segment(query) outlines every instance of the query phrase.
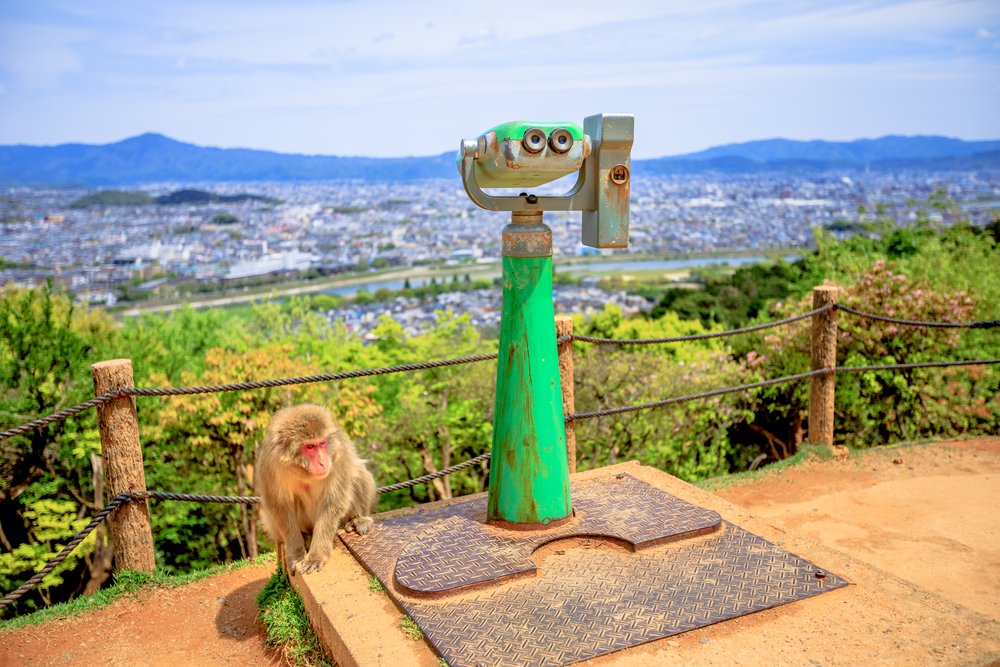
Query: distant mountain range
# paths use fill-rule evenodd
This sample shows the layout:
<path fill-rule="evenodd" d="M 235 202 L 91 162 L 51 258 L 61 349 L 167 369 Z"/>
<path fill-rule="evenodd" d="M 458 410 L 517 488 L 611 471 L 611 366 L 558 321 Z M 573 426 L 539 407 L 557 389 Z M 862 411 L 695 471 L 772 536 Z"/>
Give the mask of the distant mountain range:
<path fill-rule="evenodd" d="M 259 150 L 210 148 L 183 143 L 153 132 L 106 145 L 66 144 L 54 146 L 0 145 L 0 186 L 122 186 L 158 182 L 265 181 L 304 181 L 349 179 L 372 180 L 414 180 L 426 178 L 458 178 L 454 151 L 430 157 L 380 158 L 286 154 Z M 802 172 L 874 170 L 887 171 L 910 169 L 940 171 L 1000 168 L 1000 140 L 969 141 L 937 136 L 891 136 L 847 142 L 801 141 L 775 139 L 727 145 L 685 155 L 632 161 L 636 175 L 648 174 Z"/>
<path fill-rule="evenodd" d="M 907 170 L 949 171 L 1000 168 L 1000 140 L 968 141 L 939 136 L 890 136 L 874 139 L 863 139 L 849 142 L 803 141 L 772 139 L 725 145 L 690 154 L 638 161 L 634 170 L 638 173 L 671 174 L 715 172 L 730 173 L 755 173 L 772 171 L 791 172 L 811 172 L 837 170 L 899 171 Z"/>

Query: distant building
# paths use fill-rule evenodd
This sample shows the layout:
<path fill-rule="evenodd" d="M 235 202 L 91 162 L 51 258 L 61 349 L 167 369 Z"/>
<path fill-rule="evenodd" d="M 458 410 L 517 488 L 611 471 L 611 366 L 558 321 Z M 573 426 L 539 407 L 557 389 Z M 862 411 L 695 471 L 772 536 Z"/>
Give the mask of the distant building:
<path fill-rule="evenodd" d="M 296 250 L 271 254 L 252 261 L 239 263 L 230 267 L 225 277 L 230 280 L 283 272 L 302 271 L 310 269 L 321 259 L 317 256 L 309 253 L 304 253 Z"/>

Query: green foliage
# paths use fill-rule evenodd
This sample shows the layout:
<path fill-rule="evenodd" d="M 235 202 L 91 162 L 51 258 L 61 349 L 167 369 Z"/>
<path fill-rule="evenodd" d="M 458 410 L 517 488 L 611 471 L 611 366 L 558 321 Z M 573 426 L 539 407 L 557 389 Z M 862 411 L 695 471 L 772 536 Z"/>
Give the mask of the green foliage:
<path fill-rule="evenodd" d="M 373 399 L 383 410 L 379 420 L 373 421 L 364 455 L 372 461 L 377 478 L 387 484 L 408 479 L 449 466 L 482 453 L 490 447 L 492 434 L 492 401 L 496 370 L 492 363 L 466 365 L 460 369 L 447 368 L 384 376 L 377 384 Z M 472 326 L 468 315 L 456 316 L 449 312 L 438 312 L 436 326 L 425 334 L 406 336 L 400 324 L 385 316 L 373 332 L 378 341 L 364 350 L 370 363 L 377 366 L 392 366 L 424 360 L 464 356 L 495 349 L 495 341 L 483 341 Z M 409 491 L 386 494 L 380 498 L 380 509 L 388 509 L 415 502 L 451 497 L 484 490 L 488 476 L 486 466 L 468 469 Z"/>
<path fill-rule="evenodd" d="M 194 189 L 181 189 L 155 198 L 155 203 L 162 205 L 174 205 L 187 204 L 196 205 L 214 203 L 258 202 L 266 204 L 277 204 L 279 200 L 258 195 L 243 193 L 225 195 Z"/>
<path fill-rule="evenodd" d="M 992 233 L 960 223 L 939 232 L 930 214 L 943 211 L 948 219 L 958 219 L 953 206 L 936 196 L 913 225 L 899 228 L 892 220 L 880 219 L 868 225 L 869 235 L 838 240 L 819 232 L 817 252 L 805 258 L 809 273 L 822 275 L 845 288 L 840 301 L 857 309 L 904 319 L 956 322 L 998 318 L 997 305 L 1000 301 L 1000 250 Z M 999 377 L 995 370 L 976 368 L 840 374 L 837 381 L 835 439 L 838 443 L 861 447 L 920 438 L 996 432 L 1000 412 Z M 856 366 L 956 359 L 993 358 L 1000 356 L 1000 339 L 994 330 L 952 330 L 913 328 L 863 320 L 840 313 L 837 363 Z M 808 404 L 808 382 L 770 387 L 756 392 L 757 414 L 743 435 L 756 441 L 772 461 L 792 454 L 809 431 L 805 420 Z M 798 373 L 809 368 L 809 325 L 808 321 L 734 340 L 735 358 L 753 361 L 760 379 Z M 810 290 L 804 286 L 789 292 L 789 300 L 774 302 L 757 321 L 766 321 L 804 312 L 811 308 Z"/>
<path fill-rule="evenodd" d="M 125 322 L 107 355 L 132 360 L 136 386 L 148 386 L 154 376 L 163 377 L 172 383 L 180 383 L 181 373 L 186 370 L 199 375 L 204 369 L 204 356 L 208 349 L 222 348 L 236 352 L 248 349 L 252 342 L 244 321 L 232 313 L 221 309 L 195 310 L 186 306 L 166 315 L 143 315 Z"/>
<path fill-rule="evenodd" d="M 212 224 L 221 225 L 229 225 L 239 223 L 239 218 L 235 215 L 230 213 L 224 212 L 213 215 Z"/>
<path fill-rule="evenodd" d="M 8 260 L 0 256 L 0 270 L 7 269 L 29 269 L 34 268 L 37 266 L 30 262 L 17 262 Z"/>
<path fill-rule="evenodd" d="M 759 315 L 770 301 L 784 298 L 790 294 L 799 292 L 823 281 L 822 277 L 808 260 L 801 260 L 791 263 L 780 260 L 773 263 L 758 264 L 738 269 L 730 275 L 710 274 L 703 277 L 704 283 L 702 289 L 668 288 L 650 314 L 653 319 L 658 319 L 669 311 L 686 320 L 699 320 L 706 326 L 716 323 L 733 328 Z"/>
<path fill-rule="evenodd" d="M 753 418 L 749 406 L 740 395 L 731 395 L 704 400 L 686 402 L 642 412 L 581 421 L 576 424 L 578 465 L 582 469 L 602 466 L 633 459 L 660 468 L 685 479 L 694 480 L 726 473 L 743 459 L 728 435 L 734 424 Z M 667 345 L 625 347 L 578 344 L 575 350 L 575 401 L 577 412 L 640 404 L 745 382 L 749 372 L 744 365 L 734 363 L 717 339 Z M 618 306 L 607 306 L 603 312 L 586 322 L 577 317 L 573 332 L 605 338 L 660 338 L 703 333 L 707 330 L 697 322 L 686 321 L 671 312 L 656 320 L 624 320 Z"/>
<path fill-rule="evenodd" d="M 994 432 L 1000 421 L 997 374 L 982 367 L 893 371 L 870 371 L 859 374 L 839 374 L 837 383 L 835 440 L 840 444 L 862 447 L 927 437 Z M 839 329 L 837 363 L 842 366 L 861 366 L 971 358 L 996 358 L 1000 352 L 1000 341 L 982 332 L 951 329 L 926 329 L 874 322 L 842 313 L 838 318 Z M 861 310 L 909 320 L 962 322 L 974 320 L 981 311 L 971 293 L 960 290 L 938 289 L 930 281 L 916 281 L 891 267 L 905 264 L 878 258 L 857 282 L 847 285 L 841 302 Z M 809 366 L 809 325 L 807 321 L 754 337 L 750 344 L 769 352 L 758 359 L 762 376 L 773 377 L 799 372 Z M 808 386 L 804 384 L 776 386 L 759 391 L 758 399 L 771 408 L 756 421 L 782 440 L 780 423 L 801 422 L 808 408 Z M 807 296 L 797 302 L 776 305 L 772 315 L 779 318 L 811 307 Z M 936 276 L 938 284 L 962 277 L 942 271 Z M 947 268 L 947 253 L 937 251 L 939 269 Z M 995 288 L 984 274 L 983 289 L 988 292 Z M 972 253 L 963 253 L 966 262 L 976 260 Z M 792 445 L 783 453 L 795 451 Z M 910 266 L 920 266 L 911 259 Z"/>
<path fill-rule="evenodd" d="M 11 590 L 59 551 L 63 543 L 86 523 L 85 513 L 96 506 L 91 457 L 100 451 L 93 412 L 0 442 L 4 463 L 0 468 L 0 536 L 5 550 L 0 555 L 0 590 Z M 104 341 L 114 337 L 109 320 L 100 312 L 78 311 L 67 298 L 47 286 L 38 290 L 0 289 L 0 430 L 15 426 L 92 397 L 92 381 L 87 367 Z M 17 611 L 32 609 L 51 600 L 48 590 L 64 584 L 63 573 L 77 567 L 93 546 L 93 537 L 35 590 L 15 606 Z M 74 588 L 80 577 L 71 576 Z"/>
<path fill-rule="evenodd" d="M 152 204 L 155 200 L 152 196 L 144 192 L 139 191 L 101 190 L 77 199 L 71 203 L 70 207 L 75 209 L 114 206 L 140 206 Z"/>
<path fill-rule="evenodd" d="M 336 309 L 343 303 L 343 299 L 332 295 L 324 294 L 320 294 L 314 295 L 310 298 L 310 309 L 322 312 Z"/>
<path fill-rule="evenodd" d="M 271 646 L 279 646 L 286 661 L 295 666 L 331 665 L 320 647 L 319 642 L 308 621 L 302 600 L 292 587 L 284 571 L 279 565 L 255 600 L 260 611 L 260 618 L 265 627 L 267 644 Z"/>

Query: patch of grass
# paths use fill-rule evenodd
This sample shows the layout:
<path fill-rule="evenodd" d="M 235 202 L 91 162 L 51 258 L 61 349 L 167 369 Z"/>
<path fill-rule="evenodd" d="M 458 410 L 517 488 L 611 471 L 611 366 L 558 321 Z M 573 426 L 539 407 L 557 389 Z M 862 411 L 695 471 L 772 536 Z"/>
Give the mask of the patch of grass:
<path fill-rule="evenodd" d="M 385 588 L 383 586 L 375 576 L 369 575 L 368 588 L 369 590 L 374 592 L 381 593 L 385 592 Z"/>
<path fill-rule="evenodd" d="M 153 574 L 125 571 L 113 575 L 113 583 L 110 587 L 102 589 L 91 595 L 79 597 L 67 602 L 54 605 L 31 613 L 0 621 L 0 633 L 28 626 L 41 624 L 49 621 L 78 615 L 105 607 L 124 597 L 133 596 L 146 589 L 153 588 L 171 588 L 186 585 L 223 572 L 228 572 L 250 566 L 262 565 L 273 561 L 274 554 L 266 554 L 255 558 L 216 565 L 205 569 L 177 575 Z"/>
<path fill-rule="evenodd" d="M 812 461 L 822 461 L 832 459 L 834 454 L 831 448 L 825 445 L 803 444 L 794 455 L 788 458 L 751 471 L 738 472 L 694 482 L 694 485 L 707 491 L 715 492 L 751 482 L 782 471 L 788 468 Z"/>
<path fill-rule="evenodd" d="M 290 583 L 285 572 L 279 565 L 274 573 L 256 598 L 256 603 L 260 611 L 260 618 L 265 627 L 267 644 L 271 646 L 279 646 L 286 661 L 295 666 L 333 666 L 320 647 L 319 641 L 310 625 L 301 599 Z"/>
<path fill-rule="evenodd" d="M 710 492 L 715 492 L 750 483 L 772 474 L 776 474 L 788 468 L 812 461 L 825 461 L 835 457 L 833 448 L 817 444 L 803 444 L 795 455 L 786 459 L 757 469 L 753 471 L 738 472 L 694 482 L 695 486 Z M 867 456 L 878 456 L 891 459 L 900 450 L 929 446 L 941 443 L 983 437 L 974 435 L 943 438 L 929 438 L 903 441 L 873 446 L 868 448 L 848 450 L 848 461 L 852 461 L 857 466 L 863 466 Z"/>
<path fill-rule="evenodd" d="M 408 616 L 404 616 L 401 620 L 400 625 L 406 635 L 414 640 L 419 640 L 423 638 L 423 634 L 418 625 L 414 622 L 412 618 Z"/>

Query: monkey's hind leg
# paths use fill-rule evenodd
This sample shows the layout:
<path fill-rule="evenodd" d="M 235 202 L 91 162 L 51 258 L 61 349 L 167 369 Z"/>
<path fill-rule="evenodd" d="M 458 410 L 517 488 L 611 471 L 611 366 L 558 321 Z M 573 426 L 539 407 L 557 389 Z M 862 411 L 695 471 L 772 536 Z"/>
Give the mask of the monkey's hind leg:
<path fill-rule="evenodd" d="M 353 530 L 359 535 L 364 535 L 369 532 L 374 522 L 371 516 L 377 500 L 377 493 L 373 476 L 364 466 L 362 461 L 355 481 L 351 506 L 347 515 L 350 519 L 345 523 L 346 530 Z"/>
<path fill-rule="evenodd" d="M 303 534 L 299 531 L 298 522 L 293 509 L 284 505 L 280 510 L 280 520 L 276 520 L 272 523 L 273 535 L 268 531 L 274 541 L 282 546 L 286 564 L 294 568 L 294 564 L 306 555 L 306 547 Z"/>

